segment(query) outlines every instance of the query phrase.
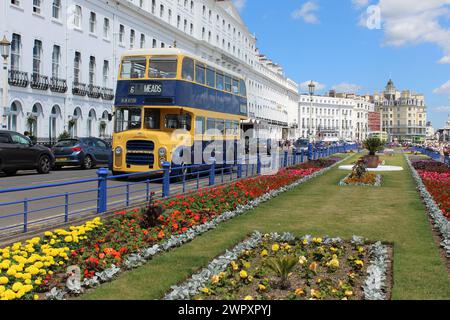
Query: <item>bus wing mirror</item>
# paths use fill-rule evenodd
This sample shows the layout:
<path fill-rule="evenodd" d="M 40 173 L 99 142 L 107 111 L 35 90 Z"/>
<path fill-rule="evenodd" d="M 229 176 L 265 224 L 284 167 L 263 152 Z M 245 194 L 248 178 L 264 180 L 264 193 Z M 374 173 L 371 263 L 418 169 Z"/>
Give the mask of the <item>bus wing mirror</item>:
<path fill-rule="evenodd" d="M 113 117 L 113 114 L 108 113 L 108 121 L 112 121 Z"/>

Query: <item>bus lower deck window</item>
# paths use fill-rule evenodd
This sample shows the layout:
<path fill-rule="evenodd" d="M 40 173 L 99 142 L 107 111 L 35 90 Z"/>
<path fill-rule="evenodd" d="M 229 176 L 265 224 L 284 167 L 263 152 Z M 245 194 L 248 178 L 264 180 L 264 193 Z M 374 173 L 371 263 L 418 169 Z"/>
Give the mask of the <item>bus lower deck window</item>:
<path fill-rule="evenodd" d="M 144 120 L 145 125 L 145 129 L 160 129 L 160 110 L 158 109 L 145 109 Z"/>

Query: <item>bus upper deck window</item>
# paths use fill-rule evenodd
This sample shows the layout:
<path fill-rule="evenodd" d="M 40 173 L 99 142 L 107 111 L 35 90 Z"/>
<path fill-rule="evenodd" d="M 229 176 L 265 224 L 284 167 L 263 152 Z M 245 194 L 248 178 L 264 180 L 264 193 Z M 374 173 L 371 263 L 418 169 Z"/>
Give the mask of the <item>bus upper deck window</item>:
<path fill-rule="evenodd" d="M 160 110 L 158 109 L 145 109 L 144 117 L 144 121 L 145 129 L 160 129 Z"/>
<path fill-rule="evenodd" d="M 152 78 L 165 79 L 176 78 L 177 72 L 177 57 L 156 57 L 150 59 L 149 72 L 149 77 Z"/>
<path fill-rule="evenodd" d="M 205 65 L 201 63 L 196 62 L 195 77 L 195 81 L 200 84 L 205 84 Z"/>
<path fill-rule="evenodd" d="M 232 79 L 232 90 L 233 94 L 239 94 L 239 81 L 235 79 Z"/>
<path fill-rule="evenodd" d="M 194 79 L 194 63 L 193 59 L 189 58 L 184 58 L 183 60 L 182 73 L 182 77 L 184 80 L 193 81 Z"/>
<path fill-rule="evenodd" d="M 122 62 L 121 74 L 121 78 L 126 79 L 138 79 L 143 78 L 145 77 L 145 73 L 147 62 L 146 58 L 142 57 L 129 57 L 124 59 Z"/>
<path fill-rule="evenodd" d="M 240 95 L 245 97 L 246 95 L 246 87 L 245 82 L 244 80 L 240 80 Z"/>
<path fill-rule="evenodd" d="M 216 75 L 216 88 L 219 90 L 224 90 L 224 75 L 221 73 L 217 72 Z"/>
<path fill-rule="evenodd" d="M 215 73 L 214 69 L 208 68 L 207 67 L 206 74 L 206 82 L 207 86 L 215 88 Z"/>
<path fill-rule="evenodd" d="M 225 91 L 230 92 L 231 92 L 231 78 L 229 76 L 225 76 Z"/>

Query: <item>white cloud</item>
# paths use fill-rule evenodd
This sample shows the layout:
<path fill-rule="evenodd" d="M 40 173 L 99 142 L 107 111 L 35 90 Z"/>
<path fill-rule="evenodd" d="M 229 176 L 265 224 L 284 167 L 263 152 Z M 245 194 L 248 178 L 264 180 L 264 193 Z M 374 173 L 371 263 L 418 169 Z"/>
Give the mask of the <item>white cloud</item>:
<path fill-rule="evenodd" d="M 309 1 L 305 3 L 299 8 L 291 13 L 292 18 L 297 19 L 301 19 L 306 23 L 312 24 L 316 24 L 320 22 L 318 16 L 317 18 L 316 12 L 318 11 L 319 7 L 316 2 L 312 1 Z"/>
<path fill-rule="evenodd" d="M 438 88 L 437 88 L 432 91 L 437 94 L 450 94 L 450 80 L 448 81 Z"/>
<path fill-rule="evenodd" d="M 299 87 L 301 91 L 308 92 L 309 90 L 309 85 L 311 81 L 312 80 L 310 80 L 302 83 L 300 83 Z M 312 82 L 315 84 L 315 91 L 323 91 L 326 87 L 326 85 L 315 81 Z"/>
<path fill-rule="evenodd" d="M 437 107 L 433 109 L 433 111 L 441 113 L 449 113 L 450 111 L 450 106 L 440 106 L 442 107 Z"/>
<path fill-rule="evenodd" d="M 450 64 L 450 54 L 449 56 L 445 56 L 438 61 L 438 63 L 443 64 Z"/>
<path fill-rule="evenodd" d="M 450 29 L 446 25 L 442 24 L 442 20 L 450 16 L 450 0 L 379 0 L 377 5 L 380 9 L 381 13 L 382 23 L 385 35 L 384 44 L 392 46 L 403 46 L 411 44 L 432 43 L 437 45 L 443 49 L 444 56 L 438 63 L 450 63 Z M 363 12 L 359 25 L 365 26 L 368 18 L 367 14 Z M 365 0 L 354 0 L 354 2 L 362 3 Z"/>
<path fill-rule="evenodd" d="M 247 0 L 233 0 L 234 5 L 235 5 L 238 10 L 242 10 L 245 7 Z"/>
<path fill-rule="evenodd" d="M 352 3 L 354 7 L 358 9 L 364 7 L 366 7 L 369 3 L 371 1 L 367 0 L 352 0 Z"/>
<path fill-rule="evenodd" d="M 332 87 L 332 89 L 336 90 L 337 92 L 348 93 L 356 93 L 363 89 L 363 87 L 358 85 L 349 83 L 343 82 Z"/>

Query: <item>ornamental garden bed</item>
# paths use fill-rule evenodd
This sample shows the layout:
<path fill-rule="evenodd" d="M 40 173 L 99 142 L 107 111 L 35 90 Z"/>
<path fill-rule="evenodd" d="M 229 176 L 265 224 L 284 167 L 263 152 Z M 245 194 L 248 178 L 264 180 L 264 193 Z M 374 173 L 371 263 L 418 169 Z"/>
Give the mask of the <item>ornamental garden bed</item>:
<path fill-rule="evenodd" d="M 349 174 L 341 180 L 340 179 L 339 185 L 342 186 L 362 186 L 381 187 L 382 185 L 382 175 L 368 172 L 365 173 L 364 173 L 362 177 L 356 177 L 351 173 Z"/>
<path fill-rule="evenodd" d="M 282 235 L 275 233 L 263 235 L 257 231 L 251 237 L 212 261 L 208 266 L 179 286 L 175 286 L 164 298 L 170 300 L 188 299 L 201 300 L 343 300 L 379 300 L 390 299 L 392 280 L 392 245 L 379 242 L 373 242 L 354 236 L 350 242 L 337 238 L 304 236 L 300 238 L 288 233 Z"/>
<path fill-rule="evenodd" d="M 110 280 L 123 269 L 129 269 L 139 266 L 156 254 L 181 245 L 193 239 L 198 235 L 216 227 L 220 223 L 246 212 L 258 205 L 325 172 L 342 159 L 334 158 L 325 168 L 319 161 L 305 169 L 299 168 L 293 170 L 281 169 L 276 175 L 252 177 L 221 186 L 204 189 L 187 195 L 180 195 L 174 198 L 153 201 L 145 208 L 116 212 L 113 218 L 107 221 L 101 221 L 99 217 L 82 225 L 45 233 L 43 237 L 38 237 L 0 249 L 0 299 L 62 299 L 68 294 L 80 294 L 86 289 Z M 79 268 L 80 283 L 76 281 L 66 285 L 67 276 L 66 267 L 74 265 Z M 70 280 L 79 275 L 76 273 L 69 275 Z"/>
<path fill-rule="evenodd" d="M 432 223 L 442 240 L 440 244 L 444 251 L 444 254 L 447 259 L 447 264 L 449 267 L 450 249 L 450 168 L 445 164 L 432 160 L 423 160 L 411 162 L 410 157 L 405 155 L 406 160 L 412 172 L 413 177 L 417 185 L 418 190 L 426 207 Z"/>

